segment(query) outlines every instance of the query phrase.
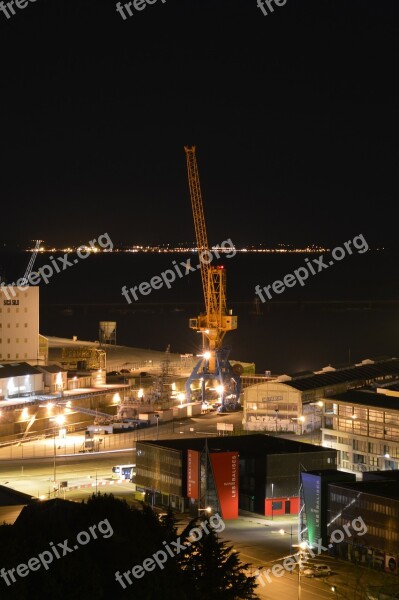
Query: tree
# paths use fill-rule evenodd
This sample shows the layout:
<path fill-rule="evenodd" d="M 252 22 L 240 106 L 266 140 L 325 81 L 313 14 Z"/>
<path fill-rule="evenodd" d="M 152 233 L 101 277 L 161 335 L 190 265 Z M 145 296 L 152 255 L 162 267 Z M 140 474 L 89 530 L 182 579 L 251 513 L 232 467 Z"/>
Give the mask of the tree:
<path fill-rule="evenodd" d="M 202 523 L 196 518 L 186 527 L 181 536 L 187 549 L 182 555 L 179 562 L 184 573 L 186 581 L 185 586 L 191 589 L 190 599 L 195 600 L 232 600 L 256 598 L 254 591 L 256 587 L 256 577 L 247 575 L 246 571 L 250 568 L 249 564 L 241 562 L 237 552 L 225 542 L 219 541 L 217 532 L 211 527 L 197 529 L 203 532 L 201 539 L 193 543 L 190 535 L 193 525 Z"/>

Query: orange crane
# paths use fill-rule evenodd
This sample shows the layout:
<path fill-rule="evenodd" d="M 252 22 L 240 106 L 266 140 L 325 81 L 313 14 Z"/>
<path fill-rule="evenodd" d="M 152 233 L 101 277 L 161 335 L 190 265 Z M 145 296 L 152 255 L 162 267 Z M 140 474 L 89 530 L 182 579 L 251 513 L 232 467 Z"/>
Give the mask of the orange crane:
<path fill-rule="evenodd" d="M 196 146 L 189 147 L 185 146 L 189 186 L 195 230 L 197 248 L 200 260 L 198 268 L 200 268 L 205 306 L 205 312 L 189 321 L 190 328 L 202 333 L 203 341 L 203 351 L 200 360 L 194 368 L 186 384 L 187 401 L 191 401 L 191 383 L 196 379 L 201 381 L 202 399 L 205 400 L 206 380 L 214 385 L 221 399 L 221 412 L 238 408 L 240 396 L 241 381 L 239 369 L 232 367 L 227 359 L 231 349 L 222 345 L 226 333 L 237 328 L 237 316 L 233 316 L 232 311 L 227 309 L 226 298 L 226 271 L 223 266 L 211 266 L 211 250 L 209 249 L 196 155 Z"/>

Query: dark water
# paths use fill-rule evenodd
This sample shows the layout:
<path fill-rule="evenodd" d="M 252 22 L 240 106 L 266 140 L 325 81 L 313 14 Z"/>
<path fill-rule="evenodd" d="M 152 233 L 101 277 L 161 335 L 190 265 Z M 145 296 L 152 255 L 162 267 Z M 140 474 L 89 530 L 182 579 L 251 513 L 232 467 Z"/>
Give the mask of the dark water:
<path fill-rule="evenodd" d="M 255 305 L 255 286 L 271 284 L 304 264 L 306 256 L 311 259 L 318 255 L 291 254 L 279 255 L 240 254 L 222 261 L 227 271 L 227 291 L 228 305 L 238 316 L 239 329 L 225 337 L 232 350 L 231 357 L 255 363 L 257 373 L 270 370 L 275 373 L 318 369 L 326 365 L 385 355 L 399 356 L 399 258 L 396 253 L 384 251 L 371 251 L 346 257 L 340 262 L 307 279 L 303 287 L 296 285 L 264 304 Z M 202 290 L 198 271 L 177 279 L 169 290 L 165 286 L 129 304 L 121 294 L 121 286 L 133 287 L 173 267 L 172 261 L 184 261 L 191 255 L 103 253 L 81 260 L 50 278 L 49 283 L 40 285 L 40 330 L 42 334 L 93 340 L 98 339 L 98 321 L 103 320 L 117 321 L 117 344 L 162 350 L 169 344 L 172 352 L 198 353 L 200 336 L 188 328 L 188 320 L 202 310 Z M 0 259 L 3 274 L 11 282 L 23 275 L 29 258 L 28 253 L 10 254 L 2 253 Z M 42 254 L 36 260 L 35 269 L 50 263 L 50 254 Z M 196 265 L 198 261 L 194 253 L 191 264 Z M 72 263 L 77 255 L 68 255 Z"/>

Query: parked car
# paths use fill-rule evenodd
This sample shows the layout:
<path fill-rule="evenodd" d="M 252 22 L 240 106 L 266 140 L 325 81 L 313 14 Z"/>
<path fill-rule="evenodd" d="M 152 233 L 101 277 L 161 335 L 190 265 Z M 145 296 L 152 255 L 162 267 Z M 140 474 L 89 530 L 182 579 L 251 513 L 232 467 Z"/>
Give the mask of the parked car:
<path fill-rule="evenodd" d="M 107 376 L 115 376 L 120 375 L 120 372 L 118 371 L 111 371 L 107 373 Z"/>
<path fill-rule="evenodd" d="M 314 565 L 310 565 L 303 570 L 302 574 L 306 577 L 322 577 L 326 576 L 331 575 L 332 572 L 331 569 L 328 565 L 324 564 L 312 564 Z"/>

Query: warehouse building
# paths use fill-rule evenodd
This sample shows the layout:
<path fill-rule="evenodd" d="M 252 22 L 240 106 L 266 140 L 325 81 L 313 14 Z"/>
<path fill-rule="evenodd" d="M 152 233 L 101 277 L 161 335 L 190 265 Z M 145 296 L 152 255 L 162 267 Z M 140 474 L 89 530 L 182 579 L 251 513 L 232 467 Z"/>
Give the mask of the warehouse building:
<path fill-rule="evenodd" d="M 301 470 L 313 470 L 336 469 L 336 452 L 317 446 L 261 434 L 221 437 L 209 439 L 201 438 L 136 442 L 136 489 L 141 491 L 146 502 L 160 506 L 169 507 L 195 514 L 209 506 L 221 513 L 224 518 L 237 518 L 239 508 L 245 510 L 273 517 L 278 515 L 297 514 L 299 509 L 299 482 Z"/>
<path fill-rule="evenodd" d="M 294 432 L 298 434 L 309 433 L 320 429 L 322 424 L 324 400 L 345 392 L 371 385 L 381 386 L 399 379 L 399 359 L 382 357 L 378 359 L 367 359 L 358 364 L 344 367 L 336 366 L 328 366 L 317 372 L 311 373 L 307 372 L 293 375 L 281 375 L 273 380 L 269 380 L 244 388 L 244 426 L 247 431 L 259 431 Z"/>

